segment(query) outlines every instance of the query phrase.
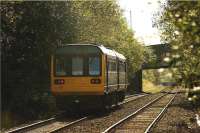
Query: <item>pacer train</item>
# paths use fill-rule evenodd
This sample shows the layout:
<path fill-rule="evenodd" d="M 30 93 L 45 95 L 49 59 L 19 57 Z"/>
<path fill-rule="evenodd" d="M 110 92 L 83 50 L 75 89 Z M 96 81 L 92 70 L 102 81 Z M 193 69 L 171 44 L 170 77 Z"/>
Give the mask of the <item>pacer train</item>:
<path fill-rule="evenodd" d="M 86 106 L 86 105 L 94 107 L 102 106 L 107 107 L 122 101 L 124 100 L 127 87 L 127 69 L 126 58 L 121 54 L 113 50 L 107 48 L 102 45 L 88 44 L 70 44 L 57 48 L 54 54 L 51 59 L 51 92 L 55 97 L 58 108 L 63 109 L 71 108 L 77 105 L 82 106 L 80 105 Z"/>

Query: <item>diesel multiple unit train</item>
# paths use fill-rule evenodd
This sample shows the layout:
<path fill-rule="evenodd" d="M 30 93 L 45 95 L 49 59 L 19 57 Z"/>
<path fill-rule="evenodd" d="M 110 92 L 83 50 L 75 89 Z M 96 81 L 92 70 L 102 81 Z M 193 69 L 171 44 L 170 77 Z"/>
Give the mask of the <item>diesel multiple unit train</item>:
<path fill-rule="evenodd" d="M 121 54 L 113 50 L 107 48 L 102 45 L 88 44 L 70 44 L 57 48 L 54 54 L 51 58 L 51 92 L 55 97 L 58 108 L 64 109 L 73 107 L 75 105 L 91 106 L 95 107 L 100 106 L 109 106 L 115 104 L 124 100 L 127 86 L 127 69 L 126 58 Z"/>

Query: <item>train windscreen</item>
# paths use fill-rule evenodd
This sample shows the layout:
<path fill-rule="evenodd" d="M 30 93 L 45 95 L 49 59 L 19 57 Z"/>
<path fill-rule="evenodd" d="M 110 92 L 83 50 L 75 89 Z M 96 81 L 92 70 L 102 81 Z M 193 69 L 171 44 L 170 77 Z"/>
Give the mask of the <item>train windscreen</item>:
<path fill-rule="evenodd" d="M 99 76 L 101 73 L 101 60 L 99 55 L 95 55 L 74 56 L 64 56 L 58 55 L 60 56 L 55 56 L 54 63 L 54 68 L 55 66 L 54 72 L 55 70 L 55 76 Z"/>
<path fill-rule="evenodd" d="M 89 75 L 100 75 L 100 61 L 99 57 L 89 57 Z"/>

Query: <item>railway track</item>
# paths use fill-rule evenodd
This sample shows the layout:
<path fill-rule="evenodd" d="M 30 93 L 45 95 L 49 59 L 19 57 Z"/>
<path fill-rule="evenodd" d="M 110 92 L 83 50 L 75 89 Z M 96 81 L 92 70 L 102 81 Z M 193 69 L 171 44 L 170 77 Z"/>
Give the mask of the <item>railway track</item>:
<path fill-rule="evenodd" d="M 114 133 L 112 132 L 119 133 L 123 132 L 142 133 L 148 133 L 150 130 L 161 117 L 164 113 L 175 97 L 177 93 L 173 94 L 164 94 L 160 96 L 152 101 L 148 103 L 139 109 L 127 116 L 122 119 L 105 130 L 101 133 Z"/>
<path fill-rule="evenodd" d="M 53 133 L 58 131 L 68 126 L 73 125 L 73 124 L 83 120 L 86 119 L 87 119 L 87 117 L 71 118 L 67 120 L 65 120 L 59 117 L 55 117 L 45 120 L 35 123 L 22 127 L 9 131 L 5 132 L 6 133 L 25 133 L 23 132 L 30 133 L 39 133 L 43 132 L 48 133 Z"/>
<path fill-rule="evenodd" d="M 122 105 L 127 103 L 138 99 L 139 98 L 149 95 L 150 94 L 144 94 L 142 95 L 134 95 L 126 97 L 126 99 L 122 102 L 117 105 Z"/>
<path fill-rule="evenodd" d="M 97 132 L 101 132 L 109 126 L 119 120 L 125 116 L 127 116 L 132 111 L 137 109 L 146 103 L 154 99 L 159 95 L 163 95 L 161 94 L 158 94 L 154 95 L 150 95 L 140 99 L 140 98 L 131 102 L 127 102 L 130 100 L 125 101 L 126 104 L 124 104 L 121 106 L 115 106 L 118 108 L 113 108 L 109 111 L 106 113 L 98 113 L 98 114 L 91 117 L 79 123 L 77 123 L 69 127 L 64 130 L 61 131 L 65 133 L 70 133 L 84 133 Z"/>
<path fill-rule="evenodd" d="M 39 133 L 43 132 L 48 133 L 54 133 L 64 129 L 65 128 L 70 127 L 68 126 L 73 126 L 73 124 L 76 124 L 89 118 L 89 116 L 84 116 L 74 119 L 67 119 L 69 120 L 63 119 L 62 121 L 61 117 L 55 117 L 45 120 L 28 125 L 23 127 L 17 128 L 13 130 L 4 132 L 7 133 L 24 133 L 22 132 L 31 133 Z M 123 102 L 118 104 L 119 105 L 125 104 L 132 101 L 137 100 L 137 99 L 145 96 L 148 94 L 143 94 L 145 95 L 138 95 L 128 96 Z"/>

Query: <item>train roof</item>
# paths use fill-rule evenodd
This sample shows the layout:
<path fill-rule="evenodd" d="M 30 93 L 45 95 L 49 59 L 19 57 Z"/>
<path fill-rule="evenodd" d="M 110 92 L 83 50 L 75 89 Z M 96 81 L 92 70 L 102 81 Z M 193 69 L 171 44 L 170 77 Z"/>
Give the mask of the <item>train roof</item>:
<path fill-rule="evenodd" d="M 112 50 L 103 46 L 103 45 L 89 44 L 66 44 L 68 45 L 64 45 L 60 48 L 63 48 L 69 46 L 91 46 L 96 47 L 104 54 L 110 56 L 114 58 L 119 58 L 121 60 L 126 60 L 126 59 L 123 55 L 119 53 L 114 50 Z"/>
<path fill-rule="evenodd" d="M 104 54 L 109 55 L 107 56 L 117 57 L 123 60 L 127 60 L 126 59 L 123 55 L 119 53 L 114 50 L 112 50 L 103 46 L 104 45 L 99 45 L 101 46 L 98 46 Z"/>

